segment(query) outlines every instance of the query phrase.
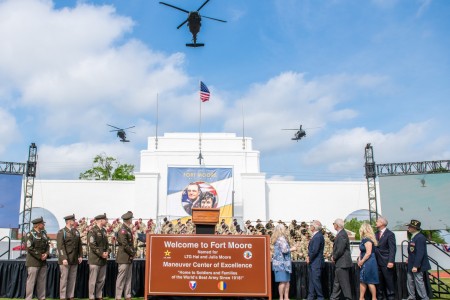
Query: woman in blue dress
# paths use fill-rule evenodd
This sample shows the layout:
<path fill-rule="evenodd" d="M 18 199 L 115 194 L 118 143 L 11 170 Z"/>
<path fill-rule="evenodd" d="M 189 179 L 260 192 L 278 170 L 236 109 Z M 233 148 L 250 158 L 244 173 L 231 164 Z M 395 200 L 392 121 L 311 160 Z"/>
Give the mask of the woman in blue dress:
<path fill-rule="evenodd" d="M 287 236 L 285 232 L 285 226 L 279 223 L 275 228 L 273 233 L 271 237 L 271 243 L 273 247 L 272 268 L 274 272 L 275 276 L 275 282 L 279 282 L 278 290 L 279 292 L 279 300 L 289 300 L 290 276 L 292 272 L 291 251 L 295 251 L 296 247 L 290 247 Z"/>
<path fill-rule="evenodd" d="M 377 300 L 376 293 L 376 287 L 375 285 L 379 283 L 378 270 L 377 262 L 375 257 L 374 248 L 377 244 L 376 238 L 372 228 L 368 223 L 363 223 L 360 228 L 359 233 L 360 231 L 361 242 L 359 247 L 360 249 L 360 255 L 358 259 L 358 265 L 360 268 L 360 300 L 365 300 L 365 293 L 368 287 L 370 291 L 373 300 Z"/>

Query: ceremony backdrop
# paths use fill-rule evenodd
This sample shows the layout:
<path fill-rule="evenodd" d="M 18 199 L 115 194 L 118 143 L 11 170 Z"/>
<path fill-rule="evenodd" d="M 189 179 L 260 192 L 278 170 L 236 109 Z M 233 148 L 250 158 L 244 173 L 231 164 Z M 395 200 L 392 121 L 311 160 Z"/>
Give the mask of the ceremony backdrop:
<path fill-rule="evenodd" d="M 381 208 L 384 216 L 388 218 L 391 229 L 398 230 L 405 230 L 405 225 L 412 219 L 419 219 L 422 223 L 422 228 L 427 230 L 450 229 L 450 221 L 447 214 L 450 210 L 450 173 L 443 173 L 441 174 L 430 174 L 395 176 L 379 176 L 381 200 Z"/>
<path fill-rule="evenodd" d="M 0 223 L 0 228 L 18 228 L 20 223 L 19 218 L 19 213 L 21 196 L 22 180 L 22 175 L 0 174 L 0 216 L 1 214 Z"/>
<path fill-rule="evenodd" d="M 233 172 L 232 168 L 176 167 L 168 167 L 167 200 L 167 212 L 170 218 L 187 217 L 191 215 L 183 208 L 183 204 L 189 203 L 187 192 L 187 188 L 190 183 L 195 183 L 200 186 L 201 194 L 208 192 L 212 193 L 216 199 L 216 208 L 220 208 L 220 217 L 232 217 L 233 191 Z"/>

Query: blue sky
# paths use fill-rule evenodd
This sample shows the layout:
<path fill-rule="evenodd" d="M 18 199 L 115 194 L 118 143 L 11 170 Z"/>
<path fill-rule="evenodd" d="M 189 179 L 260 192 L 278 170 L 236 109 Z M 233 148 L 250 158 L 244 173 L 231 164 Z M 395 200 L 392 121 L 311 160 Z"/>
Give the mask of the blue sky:
<path fill-rule="evenodd" d="M 102 152 L 118 158 L 121 163 L 133 163 L 139 170 L 139 154 L 147 145 L 147 137 L 155 134 L 156 95 L 159 95 L 159 132 L 198 132 L 198 80 L 205 81 L 212 93 L 211 100 L 203 105 L 202 116 L 207 116 L 208 127 L 203 126 L 203 132 L 232 132 L 242 136 L 242 106 L 244 110 L 246 135 L 252 137 L 254 148 L 261 151 L 261 170 L 270 178 L 292 180 L 364 180 L 364 146 L 371 141 L 377 163 L 450 159 L 449 115 L 450 107 L 450 2 L 443 0 L 374 0 L 370 1 L 308 0 L 211 0 L 200 12 L 205 15 L 229 21 L 224 23 L 203 19 L 198 41 L 206 44 L 204 48 L 185 48 L 191 37 L 187 27 L 175 29 L 187 15 L 151 0 L 87 0 L 83 1 L 17 0 L 1 0 L 0 5 L 0 134 L 0 161 L 26 161 L 29 143 L 34 142 L 38 145 L 38 179 L 76 179 L 81 172 L 91 167 L 92 157 Z M 107 123 L 121 127 L 136 126 L 134 134 L 129 134 L 132 143 L 121 144 L 109 130 Z M 301 124 L 307 128 L 307 137 L 299 142 L 291 141 L 291 133 L 280 128 L 296 128 Z M 202 0 L 166 0 L 171 4 L 193 11 L 202 4 Z"/>

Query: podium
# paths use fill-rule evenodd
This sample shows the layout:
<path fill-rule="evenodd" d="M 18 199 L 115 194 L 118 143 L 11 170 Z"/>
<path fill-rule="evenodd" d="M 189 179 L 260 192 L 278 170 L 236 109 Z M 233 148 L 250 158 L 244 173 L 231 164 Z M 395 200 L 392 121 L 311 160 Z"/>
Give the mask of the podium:
<path fill-rule="evenodd" d="M 215 227 L 219 222 L 220 208 L 192 208 L 192 220 L 196 227 L 196 234 L 215 234 Z"/>

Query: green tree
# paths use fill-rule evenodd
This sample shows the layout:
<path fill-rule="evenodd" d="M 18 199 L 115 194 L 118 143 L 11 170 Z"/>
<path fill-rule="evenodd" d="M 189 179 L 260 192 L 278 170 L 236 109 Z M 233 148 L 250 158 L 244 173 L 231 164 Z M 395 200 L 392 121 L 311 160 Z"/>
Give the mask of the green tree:
<path fill-rule="evenodd" d="M 429 240 L 439 244 L 446 244 L 446 242 L 444 238 L 439 230 L 422 230 L 422 232 L 427 238 Z M 411 239 L 411 235 L 408 231 L 407 237 L 408 235 L 408 239 Z"/>
<path fill-rule="evenodd" d="M 355 233 L 355 240 L 360 240 L 360 236 L 359 231 L 360 228 L 362 223 L 364 223 L 364 221 L 360 221 L 356 219 L 358 218 L 353 218 L 349 221 L 345 222 L 344 227 L 346 229 L 351 231 Z"/>
<path fill-rule="evenodd" d="M 103 153 L 96 156 L 93 161 L 93 166 L 91 169 L 87 170 L 79 175 L 79 179 L 90 180 L 128 180 L 130 181 L 135 179 L 135 176 L 133 174 L 134 169 L 134 165 L 124 164 L 120 164 L 115 158 L 107 156 L 107 155 Z"/>

